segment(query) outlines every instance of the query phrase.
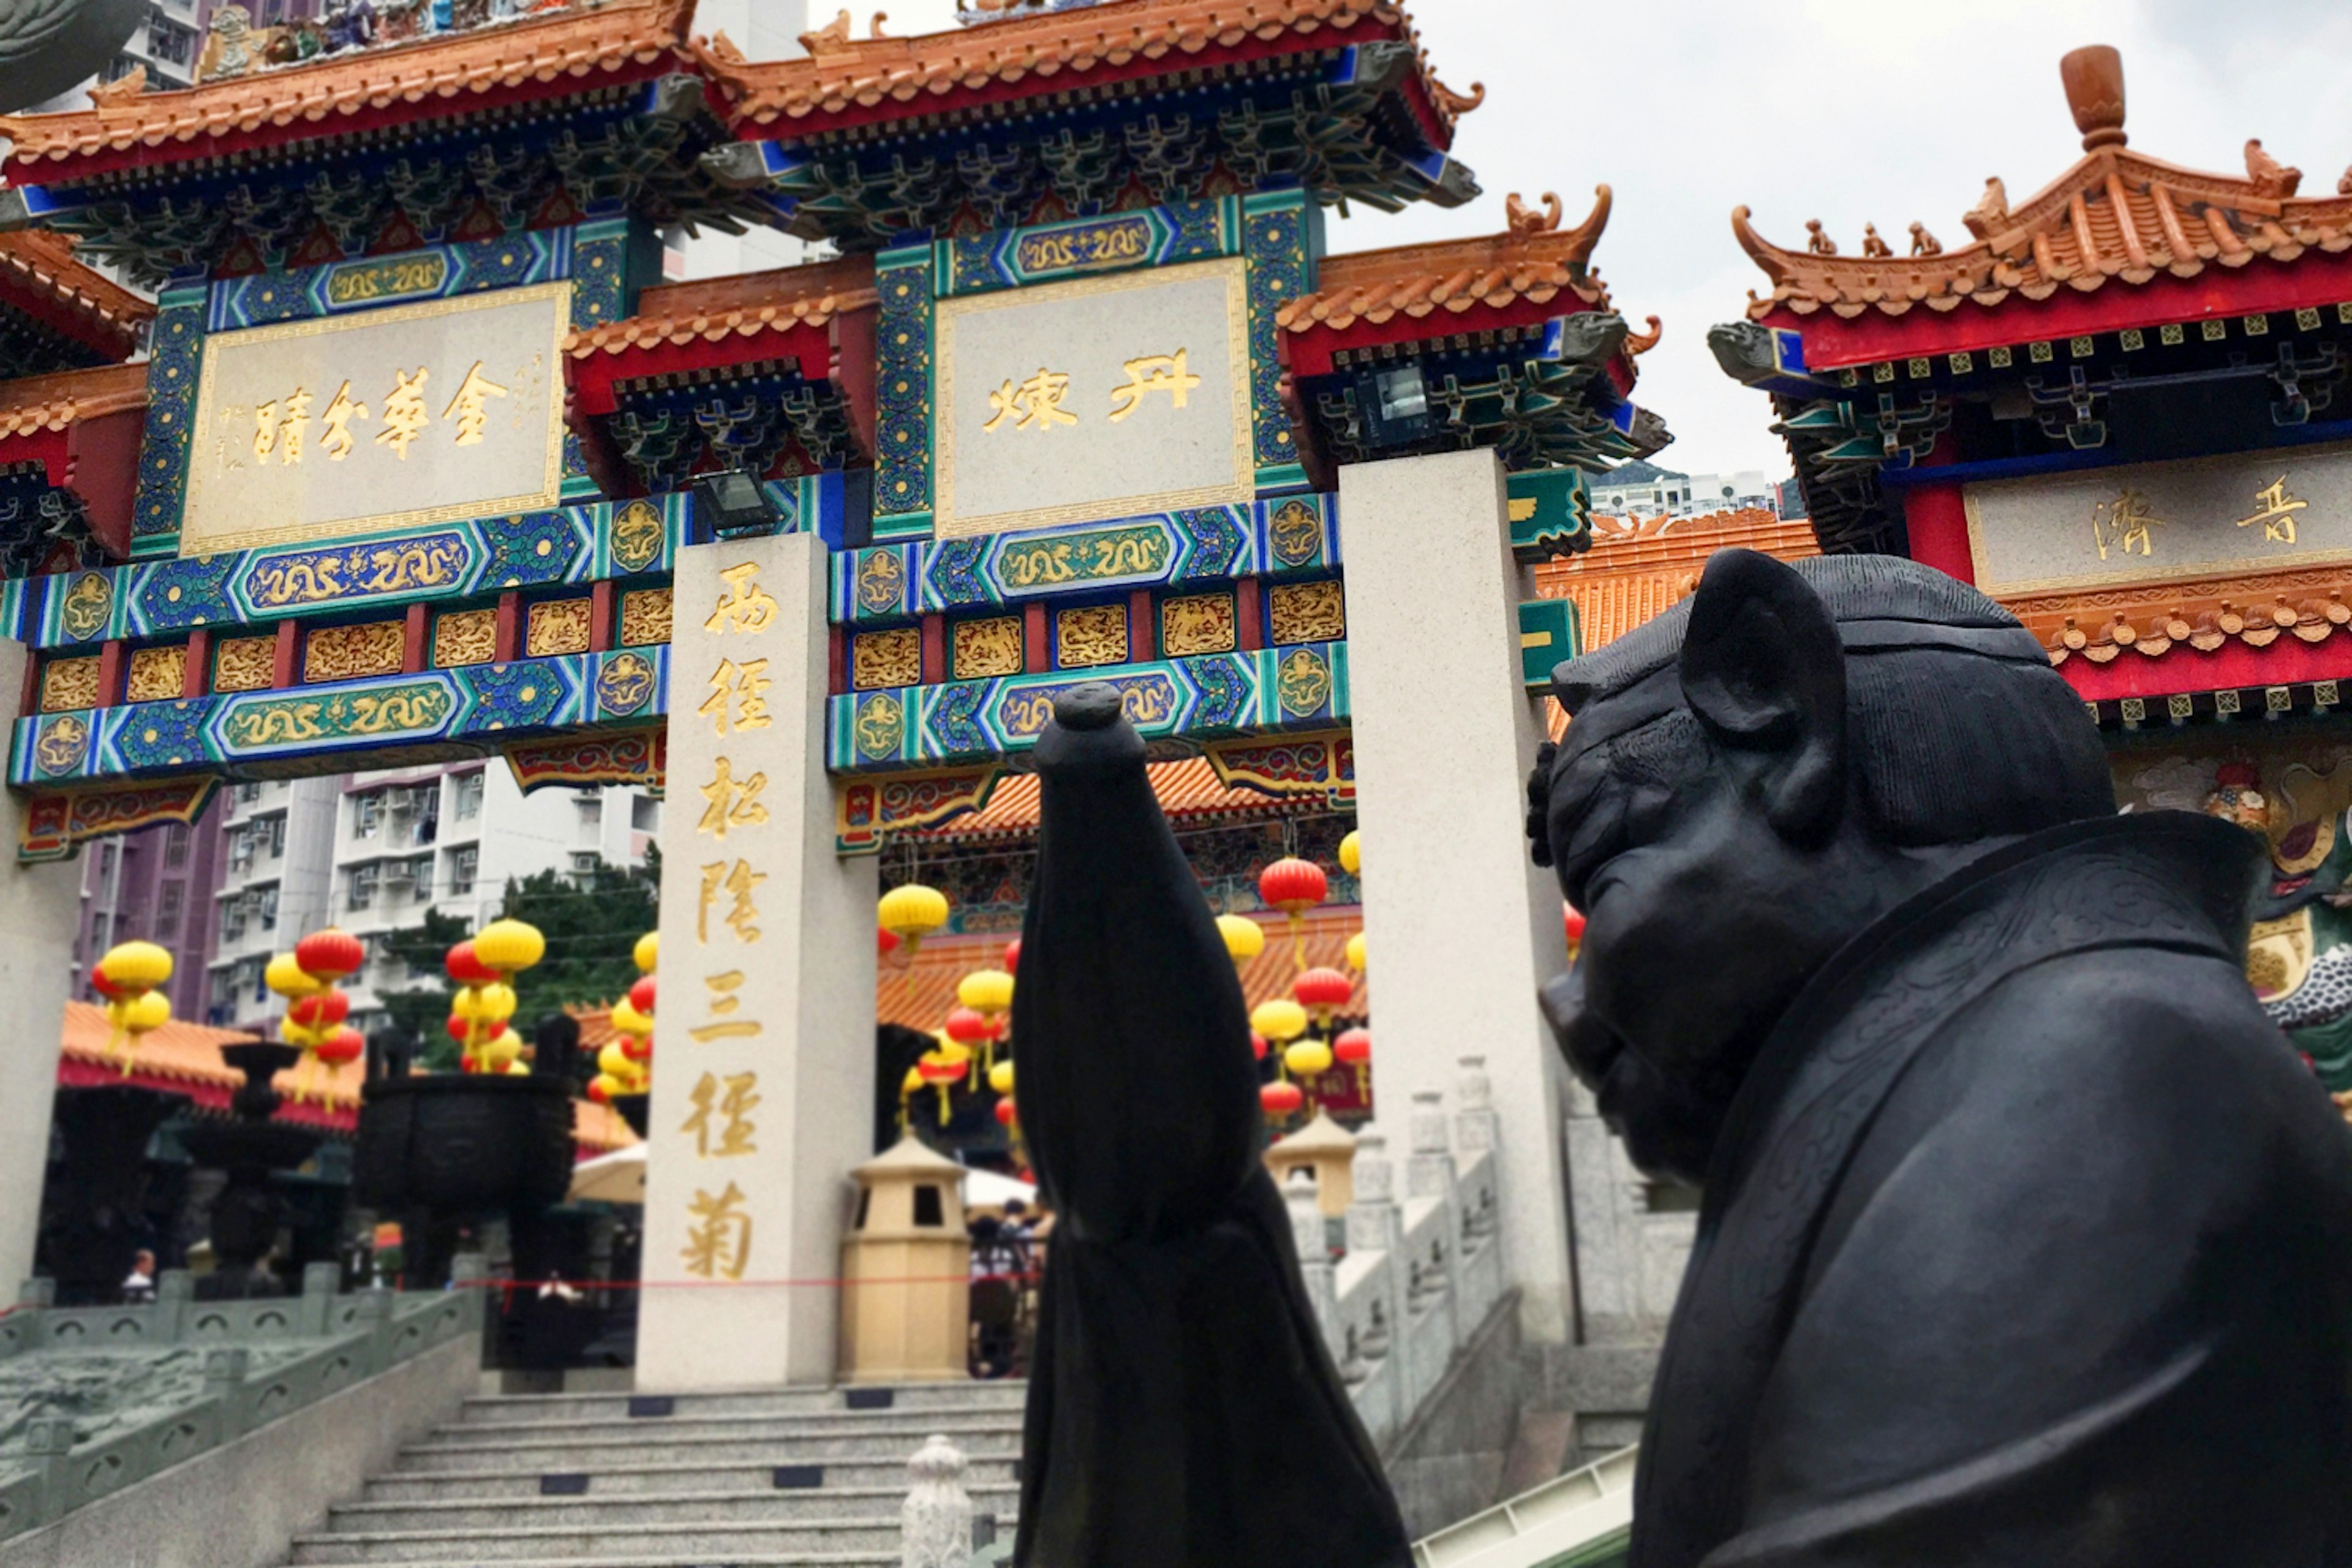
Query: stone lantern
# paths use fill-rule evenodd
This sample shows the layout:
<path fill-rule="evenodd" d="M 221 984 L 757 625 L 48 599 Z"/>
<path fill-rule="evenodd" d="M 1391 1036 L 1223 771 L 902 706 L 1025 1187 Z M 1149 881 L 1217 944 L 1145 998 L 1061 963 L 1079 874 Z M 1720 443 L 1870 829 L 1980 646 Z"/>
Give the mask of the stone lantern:
<path fill-rule="evenodd" d="M 968 1374 L 970 1241 L 962 1194 L 964 1169 L 909 1136 L 852 1173 L 859 1186 L 855 1219 L 844 1242 L 841 1373 L 844 1383 L 891 1384 L 964 1379 Z"/>
<path fill-rule="evenodd" d="M 1278 1185 L 1285 1183 L 1292 1173 L 1303 1170 L 1315 1179 L 1318 1205 L 1326 1217 L 1343 1218 L 1353 1200 L 1352 1163 L 1357 1140 L 1320 1110 L 1304 1127 L 1267 1147 L 1264 1159 Z"/>

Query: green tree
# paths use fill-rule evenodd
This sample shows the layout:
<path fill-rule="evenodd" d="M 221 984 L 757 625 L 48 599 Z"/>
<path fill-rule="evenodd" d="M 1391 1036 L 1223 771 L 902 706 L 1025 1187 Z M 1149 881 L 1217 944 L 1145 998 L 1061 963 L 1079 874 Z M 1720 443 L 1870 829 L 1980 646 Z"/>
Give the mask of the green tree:
<path fill-rule="evenodd" d="M 421 924 L 384 933 L 378 941 L 383 951 L 403 962 L 413 975 L 424 977 L 422 984 L 397 991 L 380 989 L 378 994 L 394 1026 L 421 1041 L 421 1064 L 435 1070 L 454 1070 L 459 1062 L 460 1047 L 445 1031 L 455 986 L 446 977 L 445 959 L 449 948 L 471 936 L 469 925 L 460 917 L 428 909 Z"/>

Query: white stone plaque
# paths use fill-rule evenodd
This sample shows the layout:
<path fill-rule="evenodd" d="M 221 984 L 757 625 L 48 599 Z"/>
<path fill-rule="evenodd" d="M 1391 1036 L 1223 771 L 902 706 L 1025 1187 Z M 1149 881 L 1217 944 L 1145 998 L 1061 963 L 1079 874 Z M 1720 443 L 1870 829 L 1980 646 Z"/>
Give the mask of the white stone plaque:
<path fill-rule="evenodd" d="M 1977 585 L 1995 596 L 2111 584 L 2180 581 L 2273 568 L 2294 568 L 2352 562 L 2352 446 L 2291 447 L 2212 458 L 2145 464 L 1967 485 L 1964 495 Z"/>
<path fill-rule="evenodd" d="M 937 536 L 950 538 L 1247 500 L 1255 496 L 1245 262 L 1237 258 L 942 300 L 936 317 Z"/>
<path fill-rule="evenodd" d="M 185 554 L 542 509 L 560 501 L 563 427 L 562 344 L 570 322 L 570 282 L 556 282 L 215 334 L 205 342 L 180 539 Z"/>

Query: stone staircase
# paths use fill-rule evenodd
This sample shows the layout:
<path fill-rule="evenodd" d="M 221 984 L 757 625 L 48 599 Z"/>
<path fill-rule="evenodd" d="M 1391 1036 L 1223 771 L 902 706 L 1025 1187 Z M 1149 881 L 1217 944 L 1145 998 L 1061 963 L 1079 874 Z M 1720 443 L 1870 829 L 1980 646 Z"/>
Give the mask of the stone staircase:
<path fill-rule="evenodd" d="M 467 1400 L 458 1420 L 403 1451 L 394 1471 L 367 1482 L 362 1500 L 332 1508 L 326 1530 L 294 1540 L 292 1564 L 384 1563 L 414 1568 L 707 1568 L 780 1564 L 896 1567 L 908 1460 L 931 1433 L 943 1435 L 970 1458 L 965 1482 L 975 1509 L 1009 1539 L 1015 1509 L 1024 1384 L 1004 1382 L 878 1390 L 772 1390 L 672 1395 L 574 1394 L 488 1397 Z"/>

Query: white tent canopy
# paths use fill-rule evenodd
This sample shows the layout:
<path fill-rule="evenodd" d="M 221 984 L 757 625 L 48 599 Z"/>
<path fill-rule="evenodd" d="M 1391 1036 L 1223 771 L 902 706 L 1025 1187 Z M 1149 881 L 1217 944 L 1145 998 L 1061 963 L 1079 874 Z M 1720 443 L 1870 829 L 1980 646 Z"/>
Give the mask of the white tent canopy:
<path fill-rule="evenodd" d="M 576 1165 L 567 1201 L 644 1204 L 646 1144 L 640 1142 Z M 1037 1194 L 1034 1184 L 983 1169 L 967 1169 L 964 1173 L 964 1200 L 967 1207 L 997 1208 L 1016 1198 L 1034 1207 Z"/>

